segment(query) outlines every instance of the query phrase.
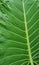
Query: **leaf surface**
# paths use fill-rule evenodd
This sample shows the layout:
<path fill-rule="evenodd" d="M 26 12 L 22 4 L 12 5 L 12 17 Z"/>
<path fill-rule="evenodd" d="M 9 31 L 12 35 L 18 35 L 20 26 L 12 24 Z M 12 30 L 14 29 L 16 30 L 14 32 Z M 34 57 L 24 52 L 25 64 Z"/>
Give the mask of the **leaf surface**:
<path fill-rule="evenodd" d="M 28 64 L 33 65 L 39 65 L 39 27 L 38 29 L 39 23 L 39 4 L 38 6 L 39 2 L 38 0 L 0 0 L 0 65 L 30 65 Z"/>

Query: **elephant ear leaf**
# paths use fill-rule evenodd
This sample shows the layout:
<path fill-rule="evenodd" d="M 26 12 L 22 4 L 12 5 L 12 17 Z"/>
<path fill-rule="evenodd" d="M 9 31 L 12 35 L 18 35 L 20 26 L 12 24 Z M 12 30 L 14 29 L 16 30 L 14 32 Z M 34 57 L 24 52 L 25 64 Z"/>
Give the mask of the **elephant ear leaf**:
<path fill-rule="evenodd" d="M 39 1 L 37 0 L 0 0 L 0 65 L 39 65 L 39 27 L 38 29 L 39 23 Z"/>

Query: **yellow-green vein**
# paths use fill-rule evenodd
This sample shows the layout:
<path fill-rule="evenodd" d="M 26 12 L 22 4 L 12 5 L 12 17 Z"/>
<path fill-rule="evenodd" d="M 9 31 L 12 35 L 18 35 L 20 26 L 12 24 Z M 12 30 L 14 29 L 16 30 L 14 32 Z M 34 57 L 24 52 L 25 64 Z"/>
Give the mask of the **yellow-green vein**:
<path fill-rule="evenodd" d="M 22 0 L 23 11 L 24 13 L 24 17 L 25 29 L 27 40 L 28 49 L 29 57 L 31 65 L 34 65 L 31 53 L 31 51 L 29 39 L 28 30 L 26 18 L 25 8 L 24 4 L 24 0 Z"/>

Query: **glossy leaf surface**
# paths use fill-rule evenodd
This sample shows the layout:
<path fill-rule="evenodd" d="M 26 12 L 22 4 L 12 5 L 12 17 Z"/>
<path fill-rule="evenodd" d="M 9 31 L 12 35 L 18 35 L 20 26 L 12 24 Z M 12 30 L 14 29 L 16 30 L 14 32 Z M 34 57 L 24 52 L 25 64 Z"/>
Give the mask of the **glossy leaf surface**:
<path fill-rule="evenodd" d="M 0 65 L 30 65 L 28 64 L 36 65 L 34 64 L 39 65 L 39 34 L 38 36 L 39 32 L 39 27 L 38 29 L 39 23 L 39 1 L 37 0 L 23 0 L 25 1 L 21 0 L 0 0 Z"/>

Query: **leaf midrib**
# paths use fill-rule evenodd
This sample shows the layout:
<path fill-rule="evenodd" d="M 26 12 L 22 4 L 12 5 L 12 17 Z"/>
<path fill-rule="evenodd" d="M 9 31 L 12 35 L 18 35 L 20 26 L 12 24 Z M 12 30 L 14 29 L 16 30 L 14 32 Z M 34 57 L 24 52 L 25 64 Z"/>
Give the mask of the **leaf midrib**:
<path fill-rule="evenodd" d="M 33 63 L 33 61 L 31 53 L 30 43 L 29 38 L 28 29 L 26 17 L 25 7 L 24 4 L 24 0 L 22 0 L 22 3 L 24 15 L 24 20 L 25 26 L 25 30 L 27 41 L 28 50 L 29 56 L 30 61 L 31 65 L 35 65 Z"/>

